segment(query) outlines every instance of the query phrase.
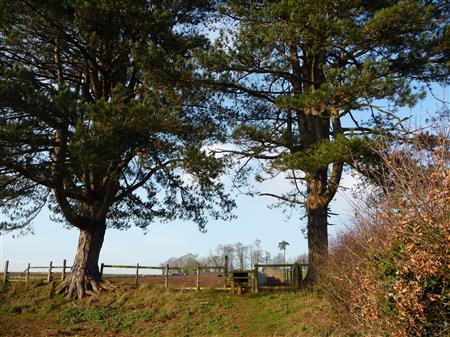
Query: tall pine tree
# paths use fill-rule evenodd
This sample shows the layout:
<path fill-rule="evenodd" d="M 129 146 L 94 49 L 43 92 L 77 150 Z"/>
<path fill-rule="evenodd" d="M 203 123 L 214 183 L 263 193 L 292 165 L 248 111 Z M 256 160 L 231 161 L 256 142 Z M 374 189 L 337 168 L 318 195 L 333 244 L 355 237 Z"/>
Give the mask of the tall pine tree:
<path fill-rule="evenodd" d="M 293 185 L 292 191 L 281 195 L 266 193 L 292 206 L 300 206 L 306 208 L 309 257 L 308 283 L 314 282 L 317 275 L 317 267 L 327 254 L 329 206 L 338 189 L 345 164 L 354 165 L 355 160 L 369 162 L 373 158 L 367 141 L 392 134 L 401 128 L 402 119 L 397 113 L 398 108 L 413 105 L 422 94 L 412 89 L 419 81 L 448 80 L 449 7 L 446 1 L 403 0 L 399 1 L 322 0 L 240 1 L 225 1 L 223 10 L 226 27 L 217 41 L 215 50 L 205 61 L 209 66 L 212 86 L 229 94 L 233 104 L 225 103 L 231 109 L 235 109 L 238 125 L 234 132 L 235 140 L 241 147 L 236 154 L 265 161 L 265 170 L 271 174 L 285 171 Z"/>
<path fill-rule="evenodd" d="M 15 0 L 3 2 L 0 35 L 0 208 L 7 213 L 7 220 L 1 223 L 1 230 L 26 229 L 44 206 L 49 205 L 57 218 L 80 231 L 78 248 L 71 272 L 62 289 L 71 297 L 99 291 L 104 284 L 100 279 L 98 260 L 107 226 L 126 230 L 133 224 L 145 229 L 152 221 L 178 218 L 195 220 L 203 230 L 208 216 L 227 218 L 234 204 L 224 193 L 218 177 L 225 167 L 223 162 L 207 154 L 202 148 L 221 137 L 220 120 L 211 115 L 207 93 L 198 84 L 201 76 L 194 55 L 205 50 L 209 43 L 197 28 L 212 7 L 208 0 L 180 1 L 158 1 L 144 0 L 122 1 L 90 0 Z"/>

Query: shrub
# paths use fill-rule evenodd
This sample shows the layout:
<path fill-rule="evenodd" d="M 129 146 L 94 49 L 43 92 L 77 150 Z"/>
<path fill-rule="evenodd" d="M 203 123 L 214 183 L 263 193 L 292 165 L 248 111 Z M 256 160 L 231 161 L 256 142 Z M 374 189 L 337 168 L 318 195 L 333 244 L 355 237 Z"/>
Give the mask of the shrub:
<path fill-rule="evenodd" d="M 382 193 L 378 193 L 376 188 L 365 205 L 356 208 L 355 227 L 340 235 L 332 247 L 329 261 L 321 272 L 321 281 L 319 286 L 333 300 L 335 307 L 343 313 L 350 313 L 351 319 L 347 321 L 353 328 L 355 334 L 363 336 L 448 336 L 450 332 L 449 310 L 450 298 L 449 286 L 450 264 L 450 179 L 448 137 L 433 137 L 433 148 L 425 148 L 423 142 L 405 146 L 400 149 L 391 149 L 390 155 L 383 155 L 386 171 L 383 181 Z"/>

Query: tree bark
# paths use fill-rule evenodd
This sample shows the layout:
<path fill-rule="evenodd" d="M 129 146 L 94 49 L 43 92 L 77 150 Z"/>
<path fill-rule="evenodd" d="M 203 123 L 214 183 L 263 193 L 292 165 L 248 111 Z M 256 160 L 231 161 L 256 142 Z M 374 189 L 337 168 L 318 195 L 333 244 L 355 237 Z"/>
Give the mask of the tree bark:
<path fill-rule="evenodd" d="M 80 230 L 77 252 L 72 267 L 71 272 L 65 280 L 62 287 L 59 292 L 65 293 L 68 298 L 83 298 L 86 294 L 93 295 L 99 293 L 100 289 L 105 287 L 101 283 L 101 276 L 99 270 L 98 264 L 100 252 L 103 242 L 106 229 L 105 221 L 100 221 L 93 224 L 85 229 Z"/>
<path fill-rule="evenodd" d="M 320 169 L 313 175 L 307 174 L 307 199 L 306 206 L 308 222 L 307 223 L 308 250 L 309 262 L 308 270 L 305 281 L 305 286 L 313 285 L 317 279 L 318 269 L 321 264 L 326 258 L 328 254 L 328 200 L 325 200 L 324 195 L 326 191 L 327 181 L 327 169 Z"/>
<path fill-rule="evenodd" d="M 103 243 L 106 227 L 104 223 L 94 227 L 90 227 L 86 230 L 81 230 L 80 232 L 78 246 L 72 269 L 72 272 L 76 272 L 83 271 L 87 275 L 97 280 L 101 279 L 98 266 L 98 262 L 101 248 Z"/>
<path fill-rule="evenodd" d="M 328 255 L 328 230 L 327 209 L 327 205 L 316 205 L 307 208 L 308 215 L 308 223 L 307 227 L 308 231 L 308 242 L 309 260 L 308 271 L 305 280 L 306 285 L 313 285 L 317 279 L 318 273 L 318 269 L 321 264 Z"/>

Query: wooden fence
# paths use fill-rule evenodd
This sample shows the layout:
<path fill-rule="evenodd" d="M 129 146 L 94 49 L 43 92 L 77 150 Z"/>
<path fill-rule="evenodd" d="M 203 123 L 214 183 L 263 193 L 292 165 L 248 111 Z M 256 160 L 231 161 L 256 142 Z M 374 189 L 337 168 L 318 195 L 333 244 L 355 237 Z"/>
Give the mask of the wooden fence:
<path fill-rule="evenodd" d="M 223 272 L 224 282 L 223 288 L 215 288 L 218 289 L 226 289 L 228 281 L 227 278 L 228 272 L 227 268 L 228 262 L 228 257 L 225 257 L 225 262 L 224 266 L 205 266 L 201 265 L 185 267 L 177 267 L 168 265 L 164 266 L 145 266 L 138 263 L 135 265 L 114 265 L 101 263 L 100 269 L 100 273 L 103 278 L 105 268 L 116 269 L 134 269 L 134 283 L 137 284 L 140 276 L 139 271 L 146 270 L 161 270 L 162 274 L 165 275 L 165 280 L 164 284 L 165 288 L 169 287 L 170 282 L 169 282 L 172 271 L 188 271 L 195 272 L 196 278 L 196 287 L 184 287 L 184 289 L 202 289 L 200 281 L 201 280 L 200 275 L 202 270 L 215 270 Z M 65 258 L 61 266 L 54 265 L 52 261 L 46 266 L 32 266 L 29 262 L 24 272 L 13 272 L 9 271 L 9 260 L 5 261 L 3 274 L 2 276 L 3 284 L 10 282 L 28 282 L 32 279 L 38 279 L 49 283 L 54 280 L 55 272 L 56 271 L 60 270 L 60 280 L 64 280 L 67 274 L 66 270 L 71 270 L 71 266 L 68 266 Z M 35 272 L 37 270 L 42 270 L 40 271 Z"/>
<path fill-rule="evenodd" d="M 205 266 L 201 265 L 182 267 L 171 266 L 168 264 L 164 266 L 147 266 L 138 264 L 134 265 L 114 265 L 101 263 L 100 271 L 102 278 L 124 276 L 128 278 L 133 277 L 134 284 L 138 284 L 141 277 L 147 276 L 139 272 L 146 270 L 159 270 L 164 277 L 164 288 L 169 288 L 171 284 L 171 277 L 175 277 L 180 272 L 191 272 L 195 277 L 195 286 L 191 287 L 182 287 L 179 289 L 186 289 L 199 290 L 208 288 L 202 286 L 201 271 L 219 271 L 223 277 L 223 287 L 213 287 L 218 290 L 229 290 L 240 293 L 244 291 L 250 290 L 256 293 L 262 290 L 269 289 L 273 290 L 290 289 L 301 289 L 303 285 L 303 278 L 304 268 L 307 268 L 308 264 L 256 264 L 252 270 L 244 271 L 228 271 L 228 257 L 226 256 L 223 266 Z M 3 276 L 3 284 L 10 282 L 28 282 L 32 279 L 38 279 L 49 283 L 57 279 L 64 280 L 71 267 L 67 265 L 65 258 L 61 266 L 53 265 L 52 261 L 46 266 L 32 266 L 29 262 L 24 272 L 9 272 L 9 260 L 5 261 Z M 261 274 L 260 270 L 264 271 L 267 268 L 281 268 L 284 273 L 284 283 L 277 285 L 265 284 L 260 280 Z M 106 274 L 105 269 L 129 269 L 133 270 L 133 274 Z M 243 285 L 242 279 L 246 280 Z"/>
<path fill-rule="evenodd" d="M 64 259 L 61 266 L 55 265 L 54 266 L 51 260 L 48 266 L 32 266 L 29 262 L 26 269 L 22 272 L 9 272 L 9 261 L 7 260 L 5 261 L 3 273 L 3 284 L 6 284 L 8 282 L 28 282 L 32 279 L 38 279 L 43 280 L 47 282 L 54 280 L 55 270 L 62 270 L 57 274 L 60 274 L 60 280 L 64 280 L 66 275 L 66 270 L 70 270 L 72 267 L 67 265 L 66 259 Z M 32 272 L 32 270 L 46 270 L 41 272 Z"/>
<path fill-rule="evenodd" d="M 198 264 L 199 265 L 193 266 L 179 267 L 171 266 L 168 264 L 164 266 L 143 266 L 138 263 L 135 265 L 110 265 L 102 263 L 100 269 L 101 276 L 103 277 L 104 275 L 105 268 L 120 269 L 135 269 L 134 278 L 134 284 L 138 284 L 140 276 L 139 271 L 142 270 L 160 270 L 164 278 L 164 287 L 167 289 L 170 283 L 170 278 L 173 271 L 181 271 L 194 272 L 196 276 L 196 287 L 183 287 L 183 289 L 194 289 L 198 290 L 202 289 L 200 282 L 201 278 L 200 275 L 202 270 L 215 270 L 223 272 L 224 284 L 223 288 L 214 288 L 217 289 L 227 289 L 227 285 L 228 281 L 227 276 L 228 272 L 227 267 L 227 263 L 223 266 L 206 266 Z"/>

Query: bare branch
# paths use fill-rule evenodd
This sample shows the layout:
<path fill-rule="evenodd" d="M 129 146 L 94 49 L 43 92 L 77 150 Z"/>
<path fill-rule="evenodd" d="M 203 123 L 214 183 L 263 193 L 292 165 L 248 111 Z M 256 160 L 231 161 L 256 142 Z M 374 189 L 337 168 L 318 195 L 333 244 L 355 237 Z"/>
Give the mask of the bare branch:
<path fill-rule="evenodd" d="M 282 196 L 270 193 L 259 193 L 259 196 L 267 196 L 279 199 L 280 200 L 293 204 L 296 204 L 304 206 L 307 204 L 305 202 L 301 202 L 296 200 L 290 199 L 284 196 Z"/>

